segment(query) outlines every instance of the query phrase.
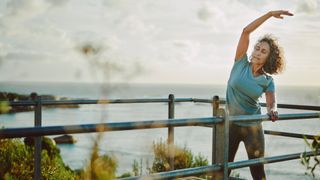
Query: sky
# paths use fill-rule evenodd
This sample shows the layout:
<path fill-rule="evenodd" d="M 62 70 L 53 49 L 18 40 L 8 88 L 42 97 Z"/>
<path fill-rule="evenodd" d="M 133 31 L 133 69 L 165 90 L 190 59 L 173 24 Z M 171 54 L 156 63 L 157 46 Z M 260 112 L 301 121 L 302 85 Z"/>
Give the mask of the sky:
<path fill-rule="evenodd" d="M 276 83 L 280 85 L 293 85 L 302 86 L 307 85 L 320 86 L 319 74 L 320 66 L 319 52 L 320 48 L 320 0 L 237 0 L 129 0 L 6 0 L 1 0 L 0 5 L 0 82 L 24 81 L 41 82 L 97 82 L 168 83 L 191 84 L 226 84 L 232 67 L 237 43 L 242 30 L 246 25 L 258 17 L 271 10 L 283 9 L 291 11 L 295 15 L 282 20 L 271 18 L 254 32 L 251 35 L 249 51 L 249 56 L 255 42 L 265 34 L 273 34 L 278 40 L 285 52 L 286 62 L 286 69 L 282 74 L 274 76 Z"/>

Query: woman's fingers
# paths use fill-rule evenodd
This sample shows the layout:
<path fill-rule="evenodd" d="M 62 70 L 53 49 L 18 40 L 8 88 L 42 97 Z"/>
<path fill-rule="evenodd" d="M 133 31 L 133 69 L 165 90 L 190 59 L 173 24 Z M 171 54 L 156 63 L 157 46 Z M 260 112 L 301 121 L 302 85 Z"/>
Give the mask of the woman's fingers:
<path fill-rule="evenodd" d="M 281 15 L 293 16 L 293 13 L 291 13 L 288 11 L 282 10 L 278 10 L 280 11 L 274 11 L 272 12 L 272 16 L 276 18 L 282 19 L 285 18 Z"/>
<path fill-rule="evenodd" d="M 270 111 L 272 112 L 268 113 L 269 117 L 270 120 L 274 122 L 275 121 L 279 119 L 278 116 L 278 112 L 276 111 Z"/>
<path fill-rule="evenodd" d="M 274 111 L 274 121 L 279 119 L 278 114 L 278 112 L 276 111 Z"/>
<path fill-rule="evenodd" d="M 289 16 L 293 16 L 295 14 L 288 12 L 290 11 L 284 11 L 283 15 L 284 14 Z"/>

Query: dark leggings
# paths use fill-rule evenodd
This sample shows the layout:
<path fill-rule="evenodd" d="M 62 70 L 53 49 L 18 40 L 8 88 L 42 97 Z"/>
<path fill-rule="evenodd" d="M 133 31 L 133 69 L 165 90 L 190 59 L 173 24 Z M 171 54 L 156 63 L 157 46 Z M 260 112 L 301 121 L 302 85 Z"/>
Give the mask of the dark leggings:
<path fill-rule="evenodd" d="M 229 162 L 233 162 L 239 145 L 241 141 L 243 141 L 247 152 L 248 158 L 251 159 L 257 158 L 264 157 L 264 137 L 262 125 L 250 126 L 241 126 L 234 124 L 230 124 L 229 139 Z M 263 165 L 258 165 L 254 166 L 250 166 L 250 168 L 251 174 L 254 180 L 260 180 L 264 179 L 265 180 L 266 178 Z M 229 173 L 230 175 L 230 170 Z"/>

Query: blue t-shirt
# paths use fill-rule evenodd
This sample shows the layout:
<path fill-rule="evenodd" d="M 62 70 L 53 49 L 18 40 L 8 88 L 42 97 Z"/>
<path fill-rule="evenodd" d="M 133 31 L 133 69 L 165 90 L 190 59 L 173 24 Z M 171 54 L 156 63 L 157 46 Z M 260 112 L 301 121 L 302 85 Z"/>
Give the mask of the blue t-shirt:
<path fill-rule="evenodd" d="M 246 53 L 242 58 L 236 61 L 233 66 L 228 82 L 226 97 L 227 106 L 229 111 L 229 115 L 248 115 L 261 114 L 261 107 L 259 103 L 259 97 L 265 92 L 274 92 L 275 90 L 274 82 L 272 77 L 265 75 L 260 75 L 256 77 L 253 76 L 251 64 L 248 61 L 248 57 Z M 261 122 L 243 122 L 241 123 L 235 123 L 238 125 L 245 126 L 259 125 Z"/>

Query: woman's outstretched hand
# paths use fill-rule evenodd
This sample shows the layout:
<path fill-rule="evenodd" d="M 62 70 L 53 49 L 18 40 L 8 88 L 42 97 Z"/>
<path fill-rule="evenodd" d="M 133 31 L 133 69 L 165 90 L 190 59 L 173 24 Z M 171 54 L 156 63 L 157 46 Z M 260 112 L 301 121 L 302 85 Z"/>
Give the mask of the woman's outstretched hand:
<path fill-rule="evenodd" d="M 283 19 L 284 18 L 283 15 L 289 16 L 293 16 L 293 13 L 288 12 L 290 11 L 280 10 L 276 10 L 278 11 L 271 11 L 268 13 L 272 14 L 270 15 L 276 18 Z"/>

